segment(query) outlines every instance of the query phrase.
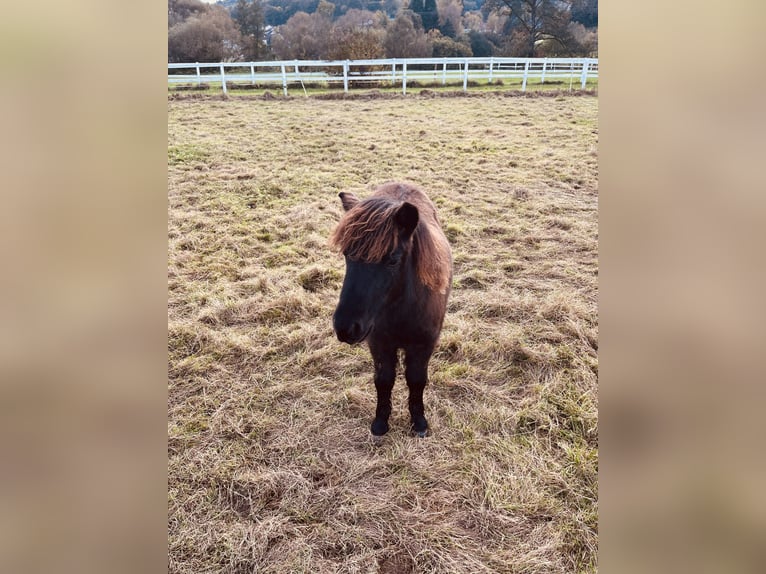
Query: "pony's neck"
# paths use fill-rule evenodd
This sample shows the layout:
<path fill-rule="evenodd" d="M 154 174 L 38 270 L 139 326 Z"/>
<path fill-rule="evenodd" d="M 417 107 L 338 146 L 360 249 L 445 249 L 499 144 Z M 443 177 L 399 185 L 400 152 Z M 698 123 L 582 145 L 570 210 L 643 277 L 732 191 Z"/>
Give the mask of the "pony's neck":
<path fill-rule="evenodd" d="M 421 301 L 423 297 L 429 288 L 421 280 L 414 253 L 412 250 L 408 254 L 406 264 L 406 269 L 404 281 L 405 287 L 404 292 L 404 296 L 407 302 L 414 303 Z"/>

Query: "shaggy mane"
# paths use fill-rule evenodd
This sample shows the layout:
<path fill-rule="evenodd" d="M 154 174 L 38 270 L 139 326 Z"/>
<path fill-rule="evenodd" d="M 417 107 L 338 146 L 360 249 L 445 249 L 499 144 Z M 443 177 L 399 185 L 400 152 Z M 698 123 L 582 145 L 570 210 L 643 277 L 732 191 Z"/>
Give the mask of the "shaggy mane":
<path fill-rule="evenodd" d="M 330 239 L 331 245 L 353 259 L 376 264 L 397 247 L 399 238 L 394 214 L 405 201 L 417 206 L 419 218 L 412 240 L 412 254 L 419 279 L 432 290 L 445 294 L 450 280 L 451 258 L 449 245 L 440 227 L 434 206 L 424 192 L 409 184 L 388 183 L 380 186 L 372 196 L 357 203 L 343 216 Z"/>

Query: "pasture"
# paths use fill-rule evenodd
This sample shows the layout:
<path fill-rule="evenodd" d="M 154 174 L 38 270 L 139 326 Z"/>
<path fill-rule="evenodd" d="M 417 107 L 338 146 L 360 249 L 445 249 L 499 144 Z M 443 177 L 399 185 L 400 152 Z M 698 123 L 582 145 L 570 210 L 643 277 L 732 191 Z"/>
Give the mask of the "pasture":
<path fill-rule="evenodd" d="M 169 572 L 522 573 L 595 572 L 598 522 L 597 315 L 598 249 L 597 184 L 598 100 L 594 95 L 430 97 L 412 94 L 405 98 L 353 99 L 280 98 L 270 99 L 168 98 L 169 285 L 168 496 Z M 410 437 L 406 386 L 400 369 L 394 390 L 390 430 L 379 447 L 370 440 L 369 425 L 376 407 L 372 365 L 367 347 L 342 345 L 333 335 L 331 319 L 344 274 L 343 258 L 328 247 L 328 239 L 341 214 L 340 190 L 366 197 L 374 185 L 394 179 L 417 182 L 434 202 L 453 251 L 455 276 L 440 343 L 431 361 L 425 402 L 432 435 L 422 440 Z"/>

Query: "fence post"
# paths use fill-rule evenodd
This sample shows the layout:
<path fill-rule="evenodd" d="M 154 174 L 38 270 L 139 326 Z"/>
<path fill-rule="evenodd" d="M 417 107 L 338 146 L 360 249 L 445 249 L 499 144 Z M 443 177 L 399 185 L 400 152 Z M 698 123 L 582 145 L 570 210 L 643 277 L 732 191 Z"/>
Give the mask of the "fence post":
<path fill-rule="evenodd" d="M 406 95 L 407 69 L 407 63 L 405 59 L 402 64 L 402 91 L 403 95 Z"/>
<path fill-rule="evenodd" d="M 545 78 L 546 69 L 547 65 L 547 58 L 544 58 L 542 71 L 541 80 L 541 84 L 544 84 Z"/>
<path fill-rule="evenodd" d="M 573 79 L 574 71 L 573 73 L 574 67 L 574 62 L 570 60 L 570 84 L 569 89 L 571 92 L 572 88 Z"/>
<path fill-rule="evenodd" d="M 396 62 L 393 62 L 392 65 L 392 75 L 391 80 L 392 88 L 396 81 L 395 77 L 396 63 Z"/>
<path fill-rule="evenodd" d="M 527 83 L 530 61 L 528 58 L 525 63 L 523 79 L 522 88 L 522 92 L 526 91 L 526 87 Z"/>
<path fill-rule="evenodd" d="M 464 65 L 463 84 L 463 91 L 467 91 L 468 70 L 468 59 L 464 60 Z"/>
<path fill-rule="evenodd" d="M 284 64 L 281 64 L 282 83 L 283 91 L 284 96 L 287 96 L 288 92 L 287 90 L 287 86 L 286 69 Z"/>
<path fill-rule="evenodd" d="M 489 83 L 492 83 L 493 79 L 493 57 L 490 57 L 489 72 L 489 77 L 488 79 Z"/>
<path fill-rule="evenodd" d="M 223 94 L 227 96 L 227 88 L 225 79 L 224 66 L 222 62 L 220 65 L 220 72 L 222 84 Z"/>
<path fill-rule="evenodd" d="M 196 67 L 197 81 L 198 87 L 201 86 L 201 76 L 200 72 L 199 63 L 196 63 Z"/>
<path fill-rule="evenodd" d="M 348 93 L 348 83 L 349 65 L 349 61 L 345 60 L 343 64 L 343 75 L 344 89 L 344 93 Z"/>
<path fill-rule="evenodd" d="M 251 84 L 254 85 L 255 85 L 255 76 L 254 63 L 251 62 L 250 68 L 251 74 Z"/>
<path fill-rule="evenodd" d="M 446 57 L 443 62 L 442 79 L 442 85 L 446 85 L 446 76 L 447 64 Z"/>
<path fill-rule="evenodd" d="M 588 60 L 584 60 L 583 63 L 582 73 L 581 80 L 581 89 L 585 90 L 586 84 L 589 64 Z"/>

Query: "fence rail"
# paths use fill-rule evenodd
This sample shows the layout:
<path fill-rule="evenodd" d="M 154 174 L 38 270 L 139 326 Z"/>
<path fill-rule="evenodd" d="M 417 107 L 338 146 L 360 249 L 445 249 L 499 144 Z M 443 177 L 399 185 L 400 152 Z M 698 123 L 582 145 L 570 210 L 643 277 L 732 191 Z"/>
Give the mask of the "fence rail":
<path fill-rule="evenodd" d="M 577 81 L 584 90 L 588 80 L 598 79 L 598 59 L 592 58 L 423 58 L 356 60 L 305 60 L 209 63 L 168 63 L 168 84 L 201 85 L 205 83 L 221 83 L 223 94 L 227 94 L 227 83 L 248 83 L 252 85 L 272 84 L 281 85 L 284 95 L 288 95 L 288 86 L 303 86 L 307 83 L 338 84 L 342 82 L 344 92 L 348 92 L 350 86 L 378 85 L 384 83 L 401 87 L 402 93 L 406 94 L 407 82 L 434 83 L 462 82 L 462 90 L 467 90 L 469 81 L 495 82 L 499 80 L 522 79 L 522 91 L 526 90 L 528 80 L 537 80 L 543 84 L 547 81 L 569 80 L 570 86 Z"/>

